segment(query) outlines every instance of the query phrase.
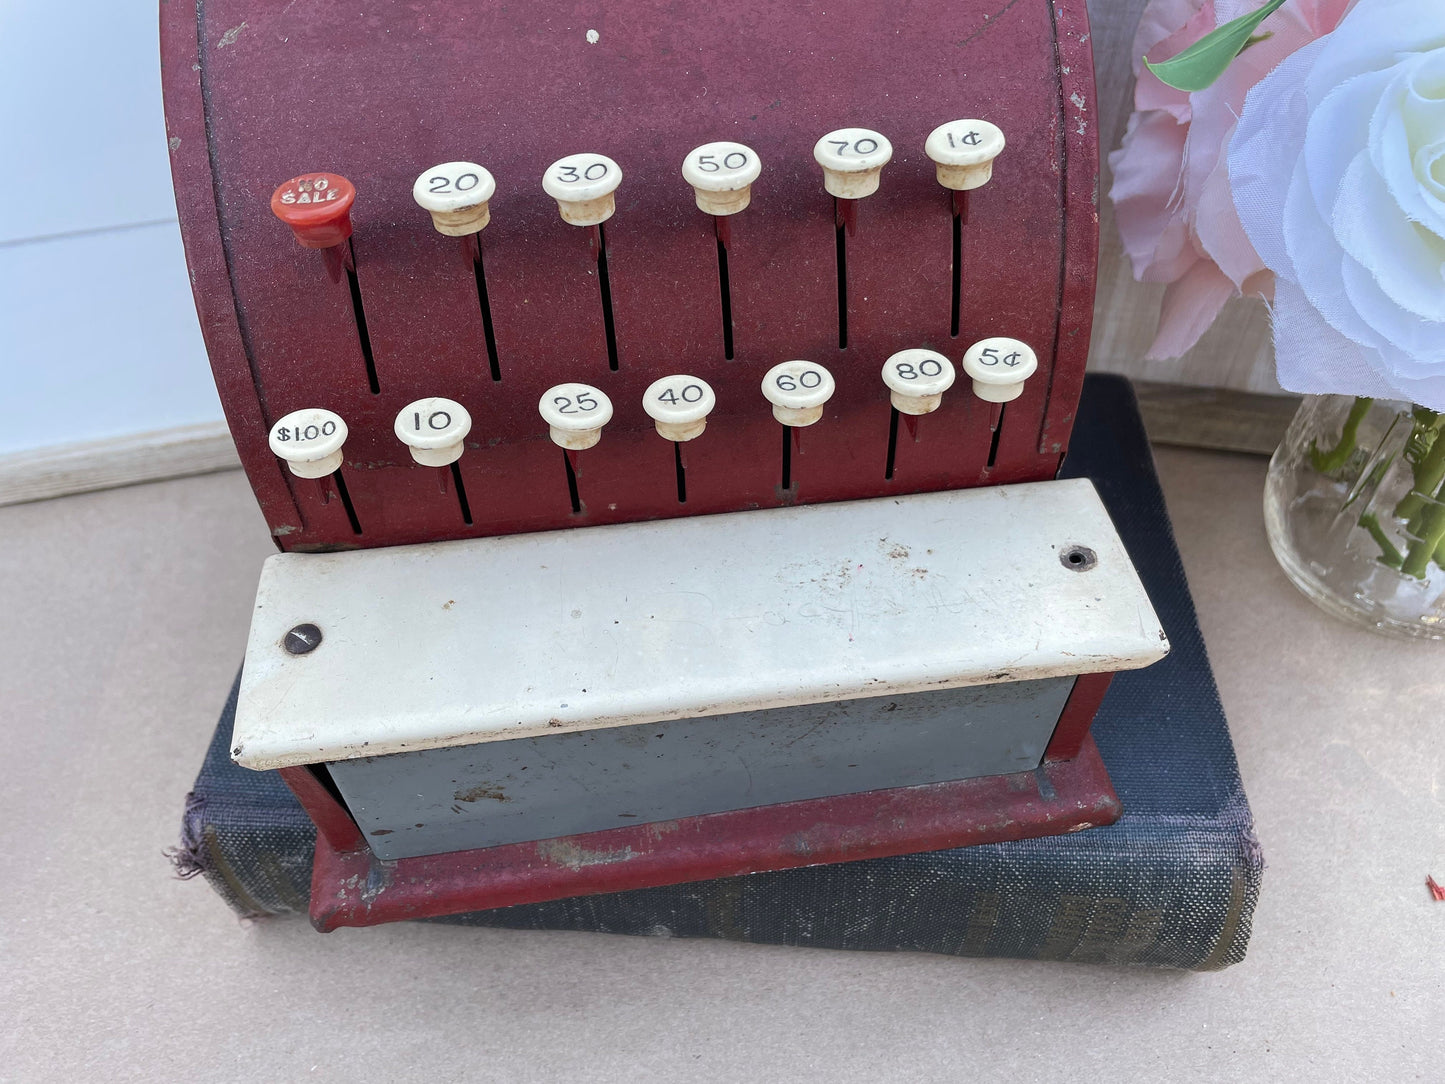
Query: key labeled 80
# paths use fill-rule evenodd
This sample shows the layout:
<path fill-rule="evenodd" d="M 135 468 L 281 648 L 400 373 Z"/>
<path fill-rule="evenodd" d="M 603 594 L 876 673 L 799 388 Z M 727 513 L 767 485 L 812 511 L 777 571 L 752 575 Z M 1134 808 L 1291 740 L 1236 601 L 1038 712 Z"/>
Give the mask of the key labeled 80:
<path fill-rule="evenodd" d="M 945 355 L 923 348 L 914 348 L 901 351 L 889 357 L 882 367 L 882 379 L 891 392 L 890 400 L 894 408 L 904 414 L 915 416 L 931 413 L 940 406 L 942 394 L 953 385 L 956 375 L 953 365 Z"/>
<path fill-rule="evenodd" d="M 891 371 L 898 379 L 913 382 L 940 378 L 950 367 L 946 359 L 933 356 L 927 356 L 917 360 L 910 358 L 890 359 Z"/>

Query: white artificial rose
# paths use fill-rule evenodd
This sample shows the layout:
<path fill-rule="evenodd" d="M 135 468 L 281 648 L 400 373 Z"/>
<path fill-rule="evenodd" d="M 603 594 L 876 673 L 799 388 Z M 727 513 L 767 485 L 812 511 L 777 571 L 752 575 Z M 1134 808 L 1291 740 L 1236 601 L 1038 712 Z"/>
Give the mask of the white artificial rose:
<path fill-rule="evenodd" d="M 1348 394 L 1407 400 L 1445 411 L 1445 0 L 1360 0 L 1333 32 L 1294 53 L 1249 92 L 1228 156 L 1231 187 L 1242 225 L 1262 260 L 1277 275 L 1273 311 L 1277 368 L 1281 385 L 1296 392 Z"/>

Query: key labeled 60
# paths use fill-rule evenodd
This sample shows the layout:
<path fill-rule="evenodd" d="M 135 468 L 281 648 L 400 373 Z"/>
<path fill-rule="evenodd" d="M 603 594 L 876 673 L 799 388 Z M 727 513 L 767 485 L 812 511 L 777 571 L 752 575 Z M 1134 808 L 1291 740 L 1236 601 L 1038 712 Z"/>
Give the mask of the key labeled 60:
<path fill-rule="evenodd" d="M 775 418 L 782 424 L 795 427 L 808 426 L 821 419 L 824 405 L 832 396 L 836 387 L 834 379 L 828 371 L 820 365 L 806 360 L 792 360 L 776 365 L 765 374 L 762 383 L 762 394 L 772 405 Z"/>

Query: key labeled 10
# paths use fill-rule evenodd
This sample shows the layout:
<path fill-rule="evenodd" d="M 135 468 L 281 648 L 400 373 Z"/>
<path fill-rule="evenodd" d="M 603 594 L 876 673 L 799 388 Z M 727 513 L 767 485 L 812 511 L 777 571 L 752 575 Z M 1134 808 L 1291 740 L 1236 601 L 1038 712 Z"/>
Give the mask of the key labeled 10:
<path fill-rule="evenodd" d="M 412 402 L 400 410 L 394 421 L 394 431 L 399 440 L 408 445 L 413 459 L 421 465 L 439 467 L 455 462 L 463 455 L 465 438 L 471 430 L 472 420 L 468 411 L 459 403 L 448 398 L 431 397 Z"/>

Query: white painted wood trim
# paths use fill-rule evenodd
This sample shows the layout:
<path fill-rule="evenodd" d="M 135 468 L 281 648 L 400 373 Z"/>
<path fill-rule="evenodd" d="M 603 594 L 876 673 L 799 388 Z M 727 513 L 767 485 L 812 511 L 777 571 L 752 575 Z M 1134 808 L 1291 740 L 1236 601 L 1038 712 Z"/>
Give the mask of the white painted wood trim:
<path fill-rule="evenodd" d="M 238 468 L 240 463 L 228 429 L 223 421 L 127 435 L 111 439 L 66 444 L 0 456 L 0 506 L 29 502 L 102 489 Z"/>

